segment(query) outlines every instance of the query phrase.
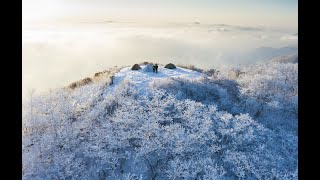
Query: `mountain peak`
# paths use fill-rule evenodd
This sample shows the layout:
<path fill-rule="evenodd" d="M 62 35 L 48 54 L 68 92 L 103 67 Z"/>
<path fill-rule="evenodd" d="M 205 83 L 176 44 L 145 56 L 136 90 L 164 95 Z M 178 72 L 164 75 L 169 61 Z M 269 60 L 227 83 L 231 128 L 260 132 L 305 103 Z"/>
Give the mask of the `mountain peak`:
<path fill-rule="evenodd" d="M 212 178 L 225 179 L 263 179 L 267 177 L 285 179 L 289 176 L 297 179 L 297 112 L 298 92 L 297 63 L 282 64 L 269 62 L 226 70 L 215 76 L 208 76 L 208 71 L 197 71 L 179 66 L 174 69 L 168 69 L 159 64 L 158 73 L 143 70 L 147 65 L 141 65 L 141 69 L 132 71 L 131 67 L 116 68 L 97 73 L 91 80 L 85 78 L 82 85 L 70 90 L 61 89 L 45 94 L 36 95 L 23 107 L 23 179 L 51 179 L 55 177 L 62 179 L 193 179 L 208 179 Z M 113 84 L 107 83 L 113 75 Z M 233 71 L 230 77 L 227 71 Z"/>

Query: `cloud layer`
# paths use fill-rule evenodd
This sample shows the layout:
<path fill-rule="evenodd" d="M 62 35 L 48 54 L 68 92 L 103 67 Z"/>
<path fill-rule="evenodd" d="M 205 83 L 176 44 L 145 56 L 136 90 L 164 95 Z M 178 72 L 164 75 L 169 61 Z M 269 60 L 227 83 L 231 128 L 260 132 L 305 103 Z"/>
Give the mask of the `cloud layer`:
<path fill-rule="evenodd" d="M 203 24 L 200 22 L 180 23 L 175 23 L 160 25 L 144 25 L 133 23 L 125 23 L 109 21 L 102 21 L 91 24 L 85 23 L 79 24 L 75 27 L 69 26 L 61 26 L 25 27 L 23 31 L 23 84 L 24 90 L 32 88 L 41 89 L 60 87 L 77 80 L 88 76 L 92 76 L 95 72 L 100 71 L 113 66 L 130 65 L 137 62 L 150 61 L 161 63 L 166 63 L 170 62 L 184 64 L 193 64 L 202 68 L 211 68 L 223 65 L 243 64 L 250 63 L 264 59 L 273 55 L 286 54 L 296 51 L 296 48 L 291 49 L 291 51 L 280 49 L 282 47 L 297 47 L 297 39 L 296 30 L 288 30 L 271 28 L 259 26 L 237 26 L 222 24 Z M 266 47 L 270 49 L 262 51 L 260 47 Z"/>

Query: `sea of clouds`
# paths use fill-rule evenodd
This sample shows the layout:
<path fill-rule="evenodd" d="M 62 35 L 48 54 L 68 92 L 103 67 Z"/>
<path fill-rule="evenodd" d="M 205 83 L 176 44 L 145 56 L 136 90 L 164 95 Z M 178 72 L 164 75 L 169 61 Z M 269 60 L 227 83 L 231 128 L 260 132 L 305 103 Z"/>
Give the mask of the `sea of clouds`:
<path fill-rule="evenodd" d="M 249 64 L 269 59 L 277 56 L 297 53 L 297 46 L 298 40 L 297 29 L 257 26 L 242 26 L 222 24 L 204 24 L 200 22 L 153 24 L 146 24 L 131 22 L 115 22 L 111 21 L 89 22 L 83 22 L 72 25 L 50 25 L 44 24 L 33 26 L 29 25 L 23 27 L 23 97 L 32 89 L 41 90 L 62 87 L 74 81 L 87 77 L 93 76 L 95 72 L 101 71 L 114 66 L 130 65 L 141 62 L 148 61 L 160 63 L 192 64 L 201 68 L 218 68 L 222 66 L 233 66 Z"/>

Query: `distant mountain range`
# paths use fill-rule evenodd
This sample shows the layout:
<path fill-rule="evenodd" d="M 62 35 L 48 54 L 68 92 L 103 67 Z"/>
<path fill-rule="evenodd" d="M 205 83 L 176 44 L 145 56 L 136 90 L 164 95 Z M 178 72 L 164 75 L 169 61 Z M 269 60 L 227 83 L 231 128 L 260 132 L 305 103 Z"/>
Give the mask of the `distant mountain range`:
<path fill-rule="evenodd" d="M 281 56 L 293 55 L 298 54 L 298 48 L 293 46 L 289 46 L 291 47 L 272 48 L 274 47 L 260 47 L 244 53 L 232 54 L 227 54 L 223 57 L 226 62 L 230 62 L 233 64 L 238 64 L 238 62 L 242 62 L 244 64 L 249 64 L 257 62 L 267 61 L 274 58 Z"/>

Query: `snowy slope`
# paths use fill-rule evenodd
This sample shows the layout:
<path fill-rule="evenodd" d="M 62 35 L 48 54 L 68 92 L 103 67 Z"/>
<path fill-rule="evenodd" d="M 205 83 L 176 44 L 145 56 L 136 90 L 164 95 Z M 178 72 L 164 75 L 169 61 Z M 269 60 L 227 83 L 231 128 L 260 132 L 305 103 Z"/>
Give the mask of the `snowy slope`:
<path fill-rule="evenodd" d="M 272 62 L 287 63 L 298 63 L 298 54 L 291 54 L 293 55 L 282 56 L 271 59 Z"/>
<path fill-rule="evenodd" d="M 115 74 L 114 79 L 114 85 L 110 86 L 108 90 L 111 92 L 109 93 L 114 92 L 114 91 L 118 86 L 120 84 L 124 81 L 129 81 L 137 86 L 138 88 L 137 90 L 142 94 L 140 95 L 145 95 L 146 91 L 148 90 L 150 85 L 162 79 L 167 78 L 173 77 L 178 78 L 176 77 L 192 79 L 198 78 L 204 76 L 204 74 L 194 71 L 191 70 L 178 67 L 175 69 L 169 69 L 162 67 L 164 66 L 159 66 L 158 73 L 148 72 L 144 72 L 143 69 L 145 66 L 142 65 L 140 70 L 131 70 L 131 67 L 128 67 L 124 68 L 119 72 Z"/>
<path fill-rule="evenodd" d="M 168 69 L 159 66 L 158 73 L 148 72 L 141 70 L 132 71 L 130 67 L 126 67 L 114 74 L 114 85 L 108 85 L 109 76 L 102 74 L 94 83 L 81 86 L 73 90 L 67 89 L 59 89 L 43 94 L 34 95 L 24 107 L 23 116 L 23 179 L 139 179 L 143 180 L 156 179 L 289 179 L 297 179 L 297 99 L 298 95 L 297 76 L 298 63 L 271 62 L 237 68 L 238 75 L 230 77 L 227 69 L 218 76 L 210 76 L 184 68 Z"/>

